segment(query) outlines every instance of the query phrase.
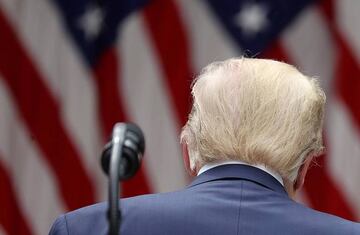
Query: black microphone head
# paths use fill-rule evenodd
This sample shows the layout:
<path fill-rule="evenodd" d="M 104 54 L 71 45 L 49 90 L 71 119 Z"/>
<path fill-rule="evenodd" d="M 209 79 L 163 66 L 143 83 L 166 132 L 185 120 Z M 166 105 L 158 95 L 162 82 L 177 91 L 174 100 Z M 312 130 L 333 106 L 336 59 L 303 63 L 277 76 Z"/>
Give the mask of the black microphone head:
<path fill-rule="evenodd" d="M 110 161 L 111 157 L 112 145 L 112 141 L 109 141 L 104 147 L 102 152 L 100 160 L 101 160 L 101 166 L 104 173 L 108 175 L 109 173 Z"/>
<path fill-rule="evenodd" d="M 137 171 L 139 169 L 144 152 L 145 148 L 145 141 L 144 136 L 141 130 L 137 125 L 130 123 L 118 123 L 115 125 L 124 125 L 125 129 L 124 136 L 122 144 L 122 150 L 121 163 L 125 168 L 125 169 L 122 175 L 119 175 L 119 179 L 123 180 L 124 179 L 128 179 L 132 177 Z M 111 140 L 110 142 L 106 144 L 102 153 L 101 160 L 101 165 L 103 170 L 107 175 L 109 172 L 110 160 L 111 158 L 113 143 Z"/>
<path fill-rule="evenodd" d="M 142 130 L 135 124 L 131 123 L 127 123 L 126 126 L 125 142 L 125 146 L 130 147 L 134 147 L 134 150 L 140 154 L 141 154 L 141 157 L 144 153 L 145 147 L 145 139 Z M 130 141 L 136 145 L 134 146 L 127 146 L 126 143 L 127 143 L 126 140 L 132 140 Z M 136 150 L 135 148 L 136 146 Z"/>

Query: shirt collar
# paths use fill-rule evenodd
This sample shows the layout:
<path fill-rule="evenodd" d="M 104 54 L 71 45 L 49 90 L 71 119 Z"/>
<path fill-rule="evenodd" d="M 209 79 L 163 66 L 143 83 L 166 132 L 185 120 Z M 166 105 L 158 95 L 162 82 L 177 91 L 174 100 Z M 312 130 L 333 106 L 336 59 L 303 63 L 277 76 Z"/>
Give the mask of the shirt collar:
<path fill-rule="evenodd" d="M 252 166 L 261 170 L 264 171 L 272 176 L 283 186 L 284 186 L 283 180 L 281 176 L 276 172 L 268 168 L 263 164 L 254 164 L 256 165 L 245 163 L 247 162 L 239 161 L 222 161 L 220 162 L 215 162 L 206 164 L 202 167 L 200 169 L 197 174 L 198 176 L 203 173 L 213 168 L 224 165 L 232 164 L 236 164 L 243 165 Z"/>

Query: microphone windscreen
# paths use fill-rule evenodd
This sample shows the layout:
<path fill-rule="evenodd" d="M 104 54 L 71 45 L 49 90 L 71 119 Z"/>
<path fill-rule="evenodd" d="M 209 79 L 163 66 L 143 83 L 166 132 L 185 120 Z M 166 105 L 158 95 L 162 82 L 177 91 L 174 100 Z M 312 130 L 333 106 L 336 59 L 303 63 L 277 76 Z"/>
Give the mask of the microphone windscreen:
<path fill-rule="evenodd" d="M 141 129 L 136 125 L 132 123 L 127 123 L 126 126 L 126 135 L 125 139 L 129 139 L 133 141 L 137 146 L 137 152 L 141 154 L 144 154 L 145 146 L 145 141 L 143 133 Z"/>
<path fill-rule="evenodd" d="M 136 125 L 131 123 L 120 123 L 125 125 L 126 129 L 123 140 L 122 145 L 122 150 L 121 163 L 125 167 L 125 171 L 123 175 L 119 175 L 121 179 L 127 179 L 133 176 L 139 168 L 145 148 L 145 141 L 143 133 L 140 128 Z M 113 142 L 111 141 L 107 143 L 104 147 L 101 157 L 101 167 L 105 174 L 109 174 L 110 161 L 112 153 Z"/>

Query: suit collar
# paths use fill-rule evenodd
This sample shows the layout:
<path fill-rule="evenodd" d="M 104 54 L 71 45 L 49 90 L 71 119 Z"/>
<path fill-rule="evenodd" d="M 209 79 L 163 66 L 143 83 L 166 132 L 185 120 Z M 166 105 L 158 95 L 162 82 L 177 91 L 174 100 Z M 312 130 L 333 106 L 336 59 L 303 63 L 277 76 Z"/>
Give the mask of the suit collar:
<path fill-rule="evenodd" d="M 264 171 L 272 176 L 276 179 L 284 186 L 283 180 L 281 176 L 276 172 L 268 168 L 263 164 L 254 164 L 254 165 L 246 163 L 247 162 L 240 161 L 236 160 L 238 161 L 232 161 L 214 162 L 206 164 L 200 169 L 197 175 L 199 175 L 204 172 L 208 170 L 216 167 L 221 165 L 236 164 L 252 166 L 259 169 Z"/>
<path fill-rule="evenodd" d="M 191 187 L 204 183 L 211 181 L 219 180 L 224 179 L 239 179 L 251 181 L 277 192 L 287 194 L 284 188 L 274 177 L 262 170 L 248 165 L 233 164 L 224 165 L 218 166 L 207 171 L 201 174 L 195 178 L 193 182 L 188 186 Z"/>

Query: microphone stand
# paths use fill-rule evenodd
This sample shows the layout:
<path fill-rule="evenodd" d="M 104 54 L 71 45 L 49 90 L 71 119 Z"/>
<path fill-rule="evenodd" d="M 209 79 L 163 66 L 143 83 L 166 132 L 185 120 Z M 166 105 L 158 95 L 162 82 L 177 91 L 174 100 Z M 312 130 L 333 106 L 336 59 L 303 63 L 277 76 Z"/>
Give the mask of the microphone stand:
<path fill-rule="evenodd" d="M 121 161 L 122 159 L 123 146 L 126 129 L 126 125 L 118 123 L 115 126 L 113 130 L 113 146 L 111 154 L 109 174 L 109 205 L 108 209 L 109 231 L 109 235 L 120 235 L 119 230 L 119 226 L 121 222 L 121 214 L 119 206 L 119 193 L 121 196 L 121 185 L 119 182 L 119 176 L 125 174 L 126 167 L 124 163 L 126 161 Z"/>
<path fill-rule="evenodd" d="M 134 124 L 128 123 L 116 123 L 113 130 L 111 143 L 106 144 L 101 156 L 101 165 L 104 172 L 109 176 L 108 195 L 108 199 L 109 203 L 107 213 L 109 228 L 108 235 L 119 235 L 121 222 L 121 211 L 119 205 L 120 203 L 119 192 L 121 196 L 122 187 L 119 181 L 128 179 L 135 175 L 136 171 L 139 169 L 142 157 L 145 147 L 145 143 L 144 136 L 140 128 Z"/>

